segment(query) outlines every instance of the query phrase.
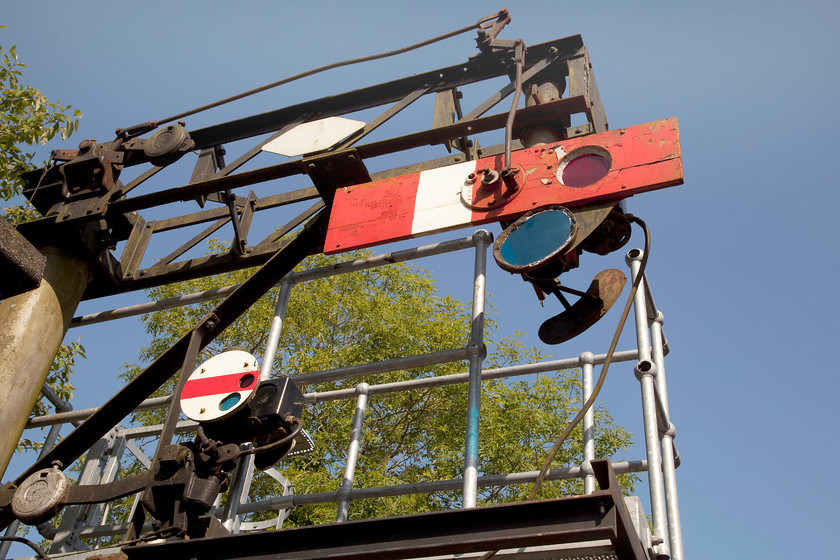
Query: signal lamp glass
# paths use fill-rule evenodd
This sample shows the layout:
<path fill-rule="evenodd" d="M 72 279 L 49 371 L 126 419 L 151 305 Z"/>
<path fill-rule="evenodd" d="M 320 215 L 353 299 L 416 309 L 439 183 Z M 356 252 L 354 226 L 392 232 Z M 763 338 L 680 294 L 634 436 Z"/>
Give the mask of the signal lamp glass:
<path fill-rule="evenodd" d="M 235 405 L 241 400 L 241 396 L 237 393 L 231 393 L 220 402 L 219 407 L 221 411 L 225 411 L 231 409 Z"/>
<path fill-rule="evenodd" d="M 566 186 L 577 188 L 589 186 L 603 179 L 610 172 L 611 162 L 608 153 L 604 150 L 593 147 L 584 149 L 577 155 L 573 152 L 565 157 L 561 165 L 558 179 Z"/>
<path fill-rule="evenodd" d="M 565 249 L 569 246 L 576 231 L 575 221 L 570 212 L 564 208 L 558 206 L 528 213 L 509 226 L 499 237 L 494 245 L 494 257 L 501 268 L 513 272 L 529 272 L 554 261 L 565 253 Z"/>

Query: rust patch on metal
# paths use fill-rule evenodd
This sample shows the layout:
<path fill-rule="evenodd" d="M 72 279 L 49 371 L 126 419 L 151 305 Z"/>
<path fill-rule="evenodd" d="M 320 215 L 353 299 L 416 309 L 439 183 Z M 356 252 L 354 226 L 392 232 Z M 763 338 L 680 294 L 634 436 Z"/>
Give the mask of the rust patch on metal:
<path fill-rule="evenodd" d="M 541 340 L 547 344 L 559 344 L 577 336 L 593 325 L 606 314 L 619 297 L 626 283 L 626 276 L 622 271 L 614 269 L 608 269 L 598 273 L 586 291 L 586 296 L 582 297 L 567 310 L 545 321 L 541 326 L 538 333 Z"/>

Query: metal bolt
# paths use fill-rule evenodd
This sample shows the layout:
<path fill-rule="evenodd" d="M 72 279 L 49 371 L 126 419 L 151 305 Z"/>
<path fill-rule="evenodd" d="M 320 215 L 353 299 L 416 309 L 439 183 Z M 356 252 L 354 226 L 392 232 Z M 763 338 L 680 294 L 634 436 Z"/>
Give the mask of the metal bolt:
<path fill-rule="evenodd" d="M 496 183 L 499 179 L 499 173 L 494 170 L 485 168 L 478 171 L 482 173 L 481 181 L 483 185 L 490 185 Z"/>

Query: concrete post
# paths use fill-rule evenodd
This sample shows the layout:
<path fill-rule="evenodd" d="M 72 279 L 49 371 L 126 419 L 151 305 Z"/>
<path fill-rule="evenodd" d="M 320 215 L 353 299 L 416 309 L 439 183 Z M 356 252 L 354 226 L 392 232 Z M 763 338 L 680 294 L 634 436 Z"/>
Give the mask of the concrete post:
<path fill-rule="evenodd" d="M 4 300 L 0 304 L 0 393 L 5 400 L 0 410 L 0 425 L 3 429 L 0 438 L 0 477 L 5 472 L 50 369 L 51 365 L 89 280 L 90 271 L 83 261 L 59 249 L 49 247 L 42 250 L 46 257 L 44 275 L 39 287 Z"/>

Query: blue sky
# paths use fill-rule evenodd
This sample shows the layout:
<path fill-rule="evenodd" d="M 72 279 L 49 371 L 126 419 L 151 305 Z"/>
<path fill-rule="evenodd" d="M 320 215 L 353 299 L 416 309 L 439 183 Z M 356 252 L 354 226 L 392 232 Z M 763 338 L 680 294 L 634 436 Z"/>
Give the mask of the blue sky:
<path fill-rule="evenodd" d="M 837 377 L 832 356 L 836 343 L 838 257 L 838 134 L 838 5 L 829 1 L 768 1 L 762 2 L 508 2 L 512 20 L 502 38 L 523 38 L 528 45 L 579 33 L 589 49 L 602 98 L 612 129 L 674 116 L 680 123 L 686 185 L 633 197 L 627 207 L 647 221 L 654 235 L 648 274 L 672 345 L 667 361 L 670 404 L 683 464 L 677 472 L 687 558 L 790 558 L 829 553 L 838 516 L 831 503 L 840 493 L 832 467 L 840 459 L 835 442 Z M 109 139 L 115 128 L 162 117 L 323 64 L 397 48 L 468 24 L 502 6 L 483 2 L 387 2 L 113 3 L 4 2 L 0 45 L 17 45 L 28 83 L 85 112 L 78 134 L 62 148 L 74 147 L 82 138 Z M 190 119 L 187 127 L 196 127 L 457 63 L 475 52 L 472 37 L 465 35 L 411 54 L 323 75 Z M 90 357 L 79 369 L 77 409 L 99 404 L 114 392 L 119 364 L 136 360 L 136 348 L 146 340 L 139 322 L 130 320 L 70 332 L 82 337 Z M 502 332 L 525 331 L 531 344 L 540 345 L 535 330 L 550 310 L 541 310 L 520 280 L 494 268 L 488 278 Z M 629 368 L 612 370 L 603 398 L 617 419 L 641 437 L 638 386 Z M 540 347 L 558 358 L 605 350 L 619 312 L 614 311 L 588 333 L 561 347 Z M 572 285 L 585 286 L 598 269 L 624 266 L 621 252 L 605 257 L 592 256 L 568 278 Z M 470 271 L 445 268 L 434 274 L 444 292 L 467 298 Z M 83 304 L 81 311 L 90 312 L 142 301 L 139 295 Z M 619 349 L 633 344 L 631 324 Z"/>

